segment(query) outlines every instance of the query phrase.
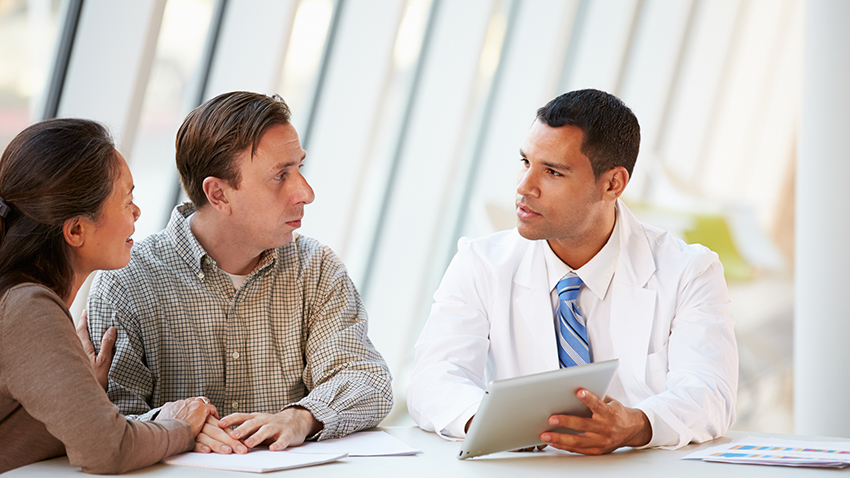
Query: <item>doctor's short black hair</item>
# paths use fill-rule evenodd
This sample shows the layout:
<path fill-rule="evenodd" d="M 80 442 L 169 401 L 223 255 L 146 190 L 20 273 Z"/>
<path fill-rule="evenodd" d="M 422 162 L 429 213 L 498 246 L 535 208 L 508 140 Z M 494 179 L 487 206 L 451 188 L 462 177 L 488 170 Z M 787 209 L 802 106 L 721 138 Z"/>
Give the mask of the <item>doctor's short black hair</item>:
<path fill-rule="evenodd" d="M 640 128 L 636 116 L 620 99 L 608 93 L 593 89 L 585 89 L 565 93 L 552 100 L 537 111 L 537 120 L 553 128 L 569 125 L 579 127 L 583 133 L 581 152 L 589 158 L 596 179 L 614 167 L 623 166 L 631 176 L 638 155 L 640 140 Z"/>

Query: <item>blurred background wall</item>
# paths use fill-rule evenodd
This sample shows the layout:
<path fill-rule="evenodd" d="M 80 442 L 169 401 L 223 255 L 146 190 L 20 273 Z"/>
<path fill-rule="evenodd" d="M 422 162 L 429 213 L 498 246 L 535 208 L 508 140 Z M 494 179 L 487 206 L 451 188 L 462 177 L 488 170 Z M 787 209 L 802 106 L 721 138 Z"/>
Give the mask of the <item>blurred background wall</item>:
<path fill-rule="evenodd" d="M 294 124 L 308 153 L 304 171 L 317 196 L 307 209 L 301 232 L 330 245 L 346 263 L 370 313 L 370 337 L 388 361 L 395 377 L 396 408 L 384 424 L 409 424 L 404 400 L 414 344 L 428 313 L 432 296 L 461 236 L 477 236 L 514 226 L 514 193 L 519 147 L 540 106 L 564 91 L 581 88 L 600 88 L 621 97 L 636 113 L 643 129 L 640 157 L 624 199 L 640 219 L 716 250 L 725 266 L 741 355 L 737 430 L 793 432 L 793 371 L 795 174 L 804 64 L 805 0 L 0 0 L 0 149 L 26 125 L 54 115 L 91 117 L 108 124 L 135 177 L 137 203 L 143 211 L 135 236 L 136 241 L 164 227 L 172 207 L 183 199 L 174 165 L 174 136 L 184 116 L 198 104 L 220 93 L 236 89 L 280 94 L 292 108 Z"/>

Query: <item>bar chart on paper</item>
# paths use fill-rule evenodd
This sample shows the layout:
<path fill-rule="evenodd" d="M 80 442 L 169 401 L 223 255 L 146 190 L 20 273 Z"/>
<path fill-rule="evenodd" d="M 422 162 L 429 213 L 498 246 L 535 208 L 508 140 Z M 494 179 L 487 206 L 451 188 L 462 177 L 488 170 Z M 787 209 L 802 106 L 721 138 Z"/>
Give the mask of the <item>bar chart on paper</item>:
<path fill-rule="evenodd" d="M 770 439 L 755 437 L 747 437 L 722 445 L 701 450 L 686 456 L 682 458 L 714 462 L 784 466 L 793 466 L 843 468 L 850 466 L 850 443 L 834 442 L 807 442 L 778 439 Z"/>

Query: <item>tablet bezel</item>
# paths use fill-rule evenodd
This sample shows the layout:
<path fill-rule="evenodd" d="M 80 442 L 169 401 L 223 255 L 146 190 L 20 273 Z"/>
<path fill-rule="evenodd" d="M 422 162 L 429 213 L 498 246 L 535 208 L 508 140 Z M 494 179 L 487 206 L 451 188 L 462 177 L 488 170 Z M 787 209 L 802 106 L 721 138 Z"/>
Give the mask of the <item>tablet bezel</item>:
<path fill-rule="evenodd" d="M 546 431 L 565 433 L 579 433 L 574 430 L 548 425 L 548 417 L 554 414 L 560 414 L 590 417 L 590 410 L 574 395 L 580 387 L 588 390 L 601 398 L 605 396 L 619 364 L 619 358 L 606 361 L 491 382 L 465 438 L 458 459 L 465 459 L 503 451 L 530 447 L 541 444 L 540 434 Z"/>

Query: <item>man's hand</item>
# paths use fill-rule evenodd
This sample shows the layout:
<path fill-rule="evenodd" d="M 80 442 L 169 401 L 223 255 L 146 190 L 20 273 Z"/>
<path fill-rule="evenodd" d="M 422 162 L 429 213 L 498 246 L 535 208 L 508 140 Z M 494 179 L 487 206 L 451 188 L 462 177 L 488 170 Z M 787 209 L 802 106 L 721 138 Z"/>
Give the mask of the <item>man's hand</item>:
<path fill-rule="evenodd" d="M 163 405 L 155 420 L 166 419 L 177 419 L 188 423 L 191 427 L 193 436 L 197 436 L 203 428 L 209 416 L 218 417 L 217 409 L 204 397 L 198 397 L 170 402 Z"/>
<path fill-rule="evenodd" d="M 588 391 L 580 388 L 577 392 L 577 396 L 592 412 L 592 418 L 585 418 L 563 415 L 552 415 L 549 420 L 550 425 L 570 428 L 584 433 L 575 435 L 546 432 L 541 435 L 541 440 L 555 447 L 572 452 L 590 455 L 598 455 L 608 453 L 622 446 L 642 446 L 648 444 L 652 437 L 651 423 L 641 410 L 628 408 L 607 396 L 604 402 Z"/>
<path fill-rule="evenodd" d="M 100 353 L 96 354 L 87 329 L 87 311 L 83 310 L 81 316 L 76 332 L 86 354 L 89 358 L 96 377 L 103 389 L 107 391 L 108 385 L 108 375 L 112 362 L 117 334 L 115 327 L 109 327 L 102 337 L 101 344 Z"/>
<path fill-rule="evenodd" d="M 219 426 L 220 421 L 216 416 L 210 415 L 207 419 L 202 430 L 197 436 L 194 451 L 205 453 L 210 453 L 211 451 L 222 454 L 229 454 L 232 452 L 239 454 L 244 454 L 248 452 L 248 448 L 238 440 L 231 438 L 229 434 Z"/>
<path fill-rule="evenodd" d="M 233 426 L 238 426 L 228 434 L 235 440 L 241 440 L 249 449 L 264 443 L 270 443 L 269 449 L 273 451 L 283 450 L 290 446 L 301 444 L 305 439 L 321 430 L 323 426 L 321 422 L 317 421 L 307 409 L 295 406 L 282 411 L 276 414 L 256 413 L 234 413 L 220 420 L 218 426 L 223 429 Z"/>

